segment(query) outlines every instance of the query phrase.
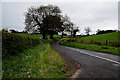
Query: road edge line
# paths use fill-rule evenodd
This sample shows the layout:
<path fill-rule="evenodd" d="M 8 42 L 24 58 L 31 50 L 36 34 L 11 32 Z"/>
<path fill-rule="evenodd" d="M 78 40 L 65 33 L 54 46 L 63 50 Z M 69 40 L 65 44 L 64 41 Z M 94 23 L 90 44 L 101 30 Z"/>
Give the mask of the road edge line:
<path fill-rule="evenodd" d="M 76 70 L 74 74 L 69 78 L 72 80 L 73 80 L 78 77 L 79 74 L 80 76 L 81 69 L 77 69 L 79 70 Z"/>
<path fill-rule="evenodd" d="M 120 64 L 120 62 L 116 61 L 106 58 L 94 55 L 87 53 L 82 53 L 84 54 L 95 57 L 101 59 L 111 62 L 118 64 Z"/>

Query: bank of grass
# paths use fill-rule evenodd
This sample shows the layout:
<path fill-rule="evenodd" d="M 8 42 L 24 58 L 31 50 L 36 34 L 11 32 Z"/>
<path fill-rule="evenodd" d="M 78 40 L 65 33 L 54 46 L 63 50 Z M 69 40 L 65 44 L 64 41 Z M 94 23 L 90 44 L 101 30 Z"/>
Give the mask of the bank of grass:
<path fill-rule="evenodd" d="M 3 78 L 66 78 L 72 74 L 73 74 L 73 70 L 69 65 L 69 63 L 65 62 L 61 56 L 55 51 L 50 47 L 49 43 L 42 43 L 30 49 L 26 50 L 25 51 L 20 53 L 19 55 L 15 56 L 9 56 L 3 57 L 2 70 L 2 74 Z"/>
<path fill-rule="evenodd" d="M 119 51 L 120 49 L 120 45 L 119 47 L 120 39 L 119 41 L 120 34 L 119 36 L 120 32 L 112 32 L 114 33 L 109 33 L 105 34 L 95 35 L 83 37 L 69 38 L 65 38 L 61 39 L 60 45 L 61 44 L 67 46 L 78 48 L 86 49 L 91 50 L 103 52 L 112 53 L 110 54 L 120 55 Z"/>
<path fill-rule="evenodd" d="M 86 44 L 74 42 L 61 41 L 60 44 L 62 45 L 71 47 L 84 49 L 96 51 L 105 52 L 117 55 L 120 55 L 119 51 L 120 49 L 120 47 L 104 46 L 101 46 L 93 44 Z"/>
<path fill-rule="evenodd" d="M 119 30 L 119 32 L 115 32 L 103 34 L 97 35 L 88 36 L 79 38 L 78 36 L 77 40 L 76 38 L 77 42 L 86 41 L 88 42 L 92 40 L 93 41 L 106 42 L 106 40 L 110 41 L 111 42 L 120 42 L 120 34 L 119 36 L 120 32 Z"/>

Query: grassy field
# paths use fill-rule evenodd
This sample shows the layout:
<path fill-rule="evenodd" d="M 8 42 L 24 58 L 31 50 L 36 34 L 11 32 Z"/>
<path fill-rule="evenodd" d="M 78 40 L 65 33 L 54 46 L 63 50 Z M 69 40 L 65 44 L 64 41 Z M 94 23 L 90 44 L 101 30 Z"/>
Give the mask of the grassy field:
<path fill-rule="evenodd" d="M 78 39 L 76 40 L 80 42 L 81 40 L 84 41 L 88 41 L 95 40 L 93 41 L 105 42 L 107 40 L 111 42 L 116 42 L 120 41 L 118 38 L 120 37 L 119 33 L 120 33 L 120 31 L 118 34 L 118 32 L 115 32 L 106 34 L 97 35 L 89 36 L 80 38 L 76 38 Z"/>
<path fill-rule="evenodd" d="M 50 47 L 49 43 L 42 43 L 40 44 L 35 47 L 34 47 L 31 49 L 26 50 L 18 55 L 19 56 L 9 56 L 3 57 L 3 62 L 2 66 L 3 78 L 66 78 L 72 74 L 73 72 L 72 67 L 69 66 L 69 63 L 65 62 L 61 56 L 55 51 Z"/>
<path fill-rule="evenodd" d="M 119 34 L 120 32 L 112 32 L 114 33 L 110 33 L 98 35 L 88 36 L 86 37 L 76 38 L 77 42 L 83 43 L 87 43 L 96 44 L 103 45 L 116 46 L 114 47 L 120 46 L 119 43 L 120 45 L 120 38 L 119 40 L 120 35 Z"/>
<path fill-rule="evenodd" d="M 118 33 L 119 32 L 114 32 L 112 33 L 104 34 L 100 35 L 96 35 L 83 37 L 78 37 L 77 36 L 76 41 L 72 42 L 68 41 L 67 42 L 65 38 L 65 40 L 60 42 L 60 44 L 67 46 L 78 48 L 86 49 L 91 50 L 103 52 L 112 53 L 110 54 L 120 55 L 119 51 L 120 49 L 120 48 L 118 44 L 120 43 L 120 40 L 118 39 L 120 36 Z M 106 43 L 106 39 L 107 41 L 107 46 Z M 112 42 L 111 44 L 109 43 Z"/>

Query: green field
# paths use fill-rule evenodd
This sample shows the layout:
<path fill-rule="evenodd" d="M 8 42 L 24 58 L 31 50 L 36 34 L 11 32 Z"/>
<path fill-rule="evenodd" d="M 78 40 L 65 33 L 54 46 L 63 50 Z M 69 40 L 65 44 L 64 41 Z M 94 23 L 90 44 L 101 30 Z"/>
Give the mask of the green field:
<path fill-rule="evenodd" d="M 91 50 L 103 52 L 111 53 L 112 54 L 119 55 L 120 53 L 119 54 L 120 47 L 120 43 L 119 45 L 120 41 L 118 38 L 120 37 L 120 35 L 118 33 L 120 32 L 115 32 L 111 33 L 103 34 L 99 35 L 95 35 L 83 37 L 77 37 L 74 42 L 67 41 L 71 39 L 67 38 L 68 39 L 62 39 L 64 40 L 59 43 L 66 46 L 68 46 L 78 48 L 86 49 Z M 106 43 L 107 40 L 107 45 Z"/>
<path fill-rule="evenodd" d="M 80 38 L 76 38 L 78 39 L 76 40 L 80 42 L 81 40 L 86 41 L 91 41 L 92 40 L 101 42 L 105 42 L 107 40 L 111 42 L 116 42 L 120 41 L 118 38 L 120 37 L 120 35 L 118 35 L 120 32 L 119 33 L 117 32 L 112 32 L 114 33 L 110 33 L 98 35 L 89 36 Z"/>
<path fill-rule="evenodd" d="M 17 54 L 19 55 L 11 56 L 12 55 L 4 56 L 2 59 L 2 77 L 5 78 L 66 78 L 73 74 L 74 70 L 73 69 L 69 63 L 65 61 L 64 60 L 59 54 L 50 47 L 50 43 L 45 41 L 41 41 L 41 43 L 36 46 L 35 46 L 31 48 L 18 53 Z M 32 37 L 40 37 L 39 35 L 35 34 L 34 36 L 33 34 Z M 22 35 L 27 35 L 31 36 L 30 34 L 19 34 Z"/>

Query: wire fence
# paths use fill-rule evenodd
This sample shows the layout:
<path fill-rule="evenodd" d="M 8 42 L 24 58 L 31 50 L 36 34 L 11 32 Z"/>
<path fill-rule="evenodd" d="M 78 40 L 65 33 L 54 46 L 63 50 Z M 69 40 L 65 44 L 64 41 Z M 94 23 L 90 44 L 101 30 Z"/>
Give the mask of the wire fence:
<path fill-rule="evenodd" d="M 91 44 L 102 45 L 109 46 L 120 47 L 120 42 L 112 42 L 108 40 L 105 40 L 105 42 L 95 41 L 94 40 L 86 41 L 81 40 L 81 41 L 78 42 L 82 43 Z"/>

